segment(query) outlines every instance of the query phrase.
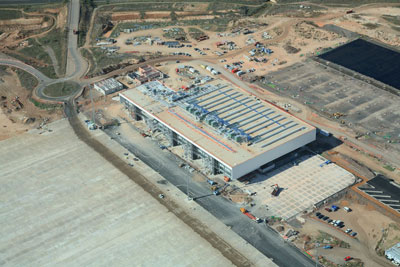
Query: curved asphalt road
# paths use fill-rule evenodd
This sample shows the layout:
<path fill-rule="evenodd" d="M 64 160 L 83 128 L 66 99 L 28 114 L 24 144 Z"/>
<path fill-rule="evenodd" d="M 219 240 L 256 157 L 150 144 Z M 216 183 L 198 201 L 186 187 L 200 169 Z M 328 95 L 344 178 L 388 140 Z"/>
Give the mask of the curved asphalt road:
<path fill-rule="evenodd" d="M 68 29 L 68 51 L 67 60 L 66 77 L 58 79 L 53 79 L 49 78 L 41 72 L 31 66 L 24 63 L 23 62 L 6 56 L 0 55 L 0 65 L 5 65 L 19 68 L 33 75 L 38 81 L 38 85 L 35 89 L 35 95 L 42 99 L 52 101 L 66 101 L 74 96 L 53 97 L 45 95 L 43 91 L 49 85 L 56 83 L 72 80 L 78 81 L 78 80 L 85 72 L 87 68 L 87 63 L 79 53 L 77 45 L 77 35 L 73 33 L 73 29 L 78 29 L 80 7 L 79 0 L 71 0 L 69 4 Z"/>

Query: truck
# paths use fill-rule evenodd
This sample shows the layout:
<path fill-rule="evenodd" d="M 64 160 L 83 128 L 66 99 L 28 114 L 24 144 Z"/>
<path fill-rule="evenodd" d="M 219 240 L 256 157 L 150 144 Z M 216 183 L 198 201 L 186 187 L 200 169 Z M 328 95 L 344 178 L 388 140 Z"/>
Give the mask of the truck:
<path fill-rule="evenodd" d="M 244 208 L 240 208 L 240 210 L 241 212 L 252 220 L 258 223 L 260 223 L 262 220 L 261 219 L 256 217 L 253 215 L 248 211 Z"/>
<path fill-rule="evenodd" d="M 340 208 L 338 206 L 334 205 L 332 205 L 331 208 L 333 211 L 336 211 Z"/>
<path fill-rule="evenodd" d="M 351 212 L 352 211 L 351 208 L 347 207 L 342 208 L 347 212 Z"/>
<path fill-rule="evenodd" d="M 277 196 L 279 193 L 280 189 L 278 185 L 279 184 L 276 184 L 270 187 L 273 187 L 273 191 L 271 193 L 272 196 Z"/>
<path fill-rule="evenodd" d="M 332 134 L 331 133 L 323 129 L 319 129 L 319 132 L 320 134 L 325 136 L 328 137 Z"/>
<path fill-rule="evenodd" d="M 217 188 L 213 190 L 213 194 L 216 196 L 220 195 L 223 190 L 229 185 L 227 184 L 225 184 L 225 185 L 219 188 Z"/>

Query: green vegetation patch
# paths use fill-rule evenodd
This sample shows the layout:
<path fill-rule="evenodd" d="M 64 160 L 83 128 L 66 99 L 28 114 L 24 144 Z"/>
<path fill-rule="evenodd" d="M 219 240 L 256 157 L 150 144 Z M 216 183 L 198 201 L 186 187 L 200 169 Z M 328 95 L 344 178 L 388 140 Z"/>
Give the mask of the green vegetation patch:
<path fill-rule="evenodd" d="M 26 89 L 30 91 L 32 91 L 38 84 L 38 80 L 32 75 L 31 74 L 20 69 L 16 69 L 16 73 L 22 86 Z"/>
<path fill-rule="evenodd" d="M 86 35 L 89 29 L 92 14 L 96 5 L 93 0 L 81 0 L 79 26 L 78 25 L 79 30 L 78 37 L 78 45 L 79 47 L 85 45 Z"/>
<path fill-rule="evenodd" d="M 382 15 L 382 18 L 391 23 L 395 25 L 400 26 L 400 16 L 383 15 Z"/>
<path fill-rule="evenodd" d="M 86 72 L 89 74 L 93 74 L 97 66 L 96 62 L 95 62 L 93 57 L 92 54 L 89 49 L 83 48 L 82 47 L 81 52 L 82 56 L 87 59 L 87 60 L 89 63 L 89 70 Z"/>
<path fill-rule="evenodd" d="M 138 55 L 128 54 L 118 54 L 120 53 L 107 54 L 105 50 L 96 47 L 89 50 L 82 50 L 82 54 L 90 63 L 90 68 L 87 74 L 89 76 L 94 75 L 92 74 L 97 74 L 101 75 L 103 69 L 108 67 L 112 65 L 116 65 L 121 63 L 123 61 L 129 59 L 138 59 L 142 57 Z"/>
<path fill-rule="evenodd" d="M 335 237 L 325 232 L 321 231 L 319 231 L 319 235 L 316 237 L 316 241 L 317 241 L 322 244 L 328 244 L 336 246 L 343 248 L 350 248 L 350 244 Z"/>
<path fill-rule="evenodd" d="M 6 20 L 17 19 L 23 17 L 22 12 L 18 10 L 2 9 L 0 9 L 0 20 Z"/>
<path fill-rule="evenodd" d="M 383 167 L 388 170 L 392 172 L 396 170 L 396 168 L 395 168 L 390 165 L 384 165 Z"/>
<path fill-rule="evenodd" d="M 18 51 L 21 54 L 11 52 L 10 55 L 30 65 L 39 70 L 47 76 L 51 78 L 58 78 L 53 67 L 52 62 L 50 57 L 40 44 L 34 39 L 28 39 L 30 45 Z M 33 58 L 41 62 L 34 61 L 29 59 Z"/>
<path fill-rule="evenodd" d="M 364 26 L 368 29 L 372 29 L 370 30 L 378 28 L 380 25 L 375 23 L 366 23 L 362 25 Z"/>
<path fill-rule="evenodd" d="M 186 34 L 183 28 L 173 27 L 175 28 L 166 29 L 164 32 L 163 37 L 168 38 L 166 39 L 182 40 L 186 40 Z"/>
<path fill-rule="evenodd" d="M 125 29 L 132 29 L 135 31 L 152 29 L 161 28 L 172 26 L 196 26 L 201 28 L 201 29 L 219 32 L 220 31 L 225 31 L 230 21 L 232 21 L 232 17 L 228 16 L 224 17 L 212 19 L 199 20 L 201 19 L 193 20 L 166 21 L 164 22 L 123 22 L 116 25 L 110 37 L 118 37 L 120 33 Z"/>
<path fill-rule="evenodd" d="M 39 41 L 42 45 L 49 46 L 52 48 L 57 59 L 59 68 L 59 74 L 64 75 L 66 70 L 67 58 L 67 40 L 68 42 L 67 32 L 63 29 L 54 29 L 43 37 L 39 39 Z"/>
<path fill-rule="evenodd" d="M 126 11 L 178 11 L 178 10 L 174 8 L 174 3 L 152 3 L 147 4 L 131 2 L 123 5 L 113 5 L 105 7 L 104 8 L 104 9 L 109 10 L 113 12 Z"/>
<path fill-rule="evenodd" d="M 80 86 L 76 83 L 70 82 L 60 82 L 62 83 L 58 83 L 52 84 L 46 87 L 43 92 L 44 92 L 45 95 L 52 97 L 58 97 L 67 96 L 71 95 L 79 90 Z"/>
<path fill-rule="evenodd" d="M 400 32 L 400 27 L 392 26 L 391 28 L 396 31 Z"/>
<path fill-rule="evenodd" d="M 199 29 L 197 28 L 190 27 L 188 30 L 189 36 L 194 39 L 195 39 L 201 36 L 205 35 L 205 33 Z"/>
<path fill-rule="evenodd" d="M 310 2 L 318 4 L 322 4 L 326 5 L 335 6 L 335 7 L 339 5 L 342 6 L 359 6 L 364 4 L 375 3 L 398 3 L 398 0 L 359 0 L 355 1 L 343 0 L 311 0 Z M 293 3 L 304 2 L 303 0 L 279 0 L 279 3 Z"/>
<path fill-rule="evenodd" d="M 39 102 L 32 98 L 30 98 L 30 101 L 37 107 L 41 109 L 49 110 L 53 110 L 62 108 L 64 106 L 60 104 L 47 104 Z"/>

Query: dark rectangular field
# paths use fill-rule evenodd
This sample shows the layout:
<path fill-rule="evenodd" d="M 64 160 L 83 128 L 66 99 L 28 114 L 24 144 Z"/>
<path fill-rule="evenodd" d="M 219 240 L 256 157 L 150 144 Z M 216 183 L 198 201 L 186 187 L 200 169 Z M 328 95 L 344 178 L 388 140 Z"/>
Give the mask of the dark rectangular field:
<path fill-rule="evenodd" d="M 358 39 L 319 56 L 321 58 L 347 68 L 391 86 L 400 90 L 400 53 L 362 39 Z"/>

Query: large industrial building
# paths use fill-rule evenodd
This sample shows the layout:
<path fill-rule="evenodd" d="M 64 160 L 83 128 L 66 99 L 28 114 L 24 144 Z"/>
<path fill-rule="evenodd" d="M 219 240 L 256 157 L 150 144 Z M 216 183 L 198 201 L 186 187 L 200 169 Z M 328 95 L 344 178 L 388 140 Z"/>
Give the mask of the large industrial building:
<path fill-rule="evenodd" d="M 209 84 L 192 88 L 186 91 L 176 91 L 163 85 L 158 81 L 152 81 L 120 94 L 120 100 L 128 109 L 135 120 L 144 120 L 151 130 L 159 130 L 167 137 L 171 146 L 183 145 L 186 157 L 192 160 L 202 159 L 204 166 L 210 174 L 223 174 L 233 179 L 237 179 L 286 154 L 315 140 L 316 136 L 316 128 L 298 119 L 268 102 L 262 101 L 242 90 L 231 85 L 213 85 Z"/>

